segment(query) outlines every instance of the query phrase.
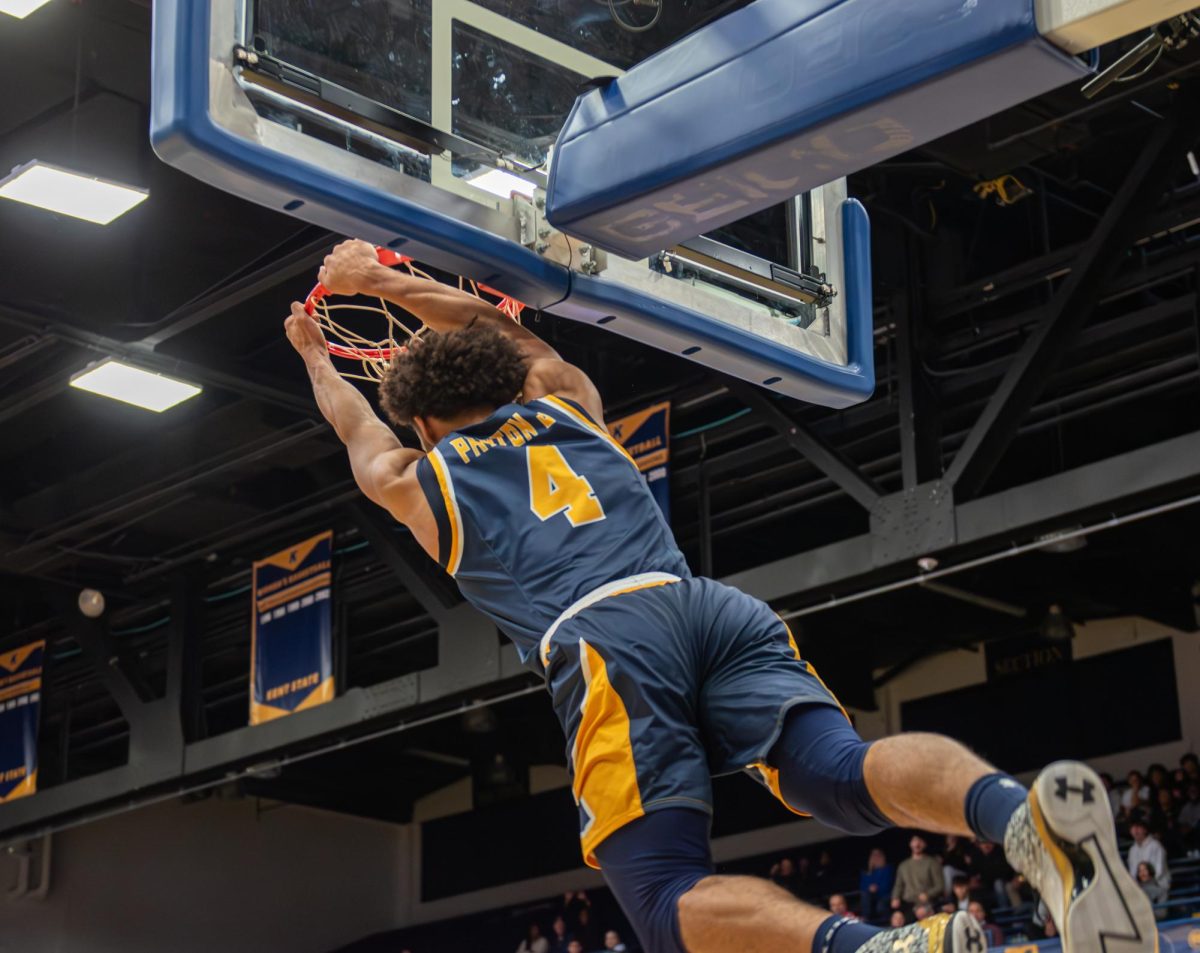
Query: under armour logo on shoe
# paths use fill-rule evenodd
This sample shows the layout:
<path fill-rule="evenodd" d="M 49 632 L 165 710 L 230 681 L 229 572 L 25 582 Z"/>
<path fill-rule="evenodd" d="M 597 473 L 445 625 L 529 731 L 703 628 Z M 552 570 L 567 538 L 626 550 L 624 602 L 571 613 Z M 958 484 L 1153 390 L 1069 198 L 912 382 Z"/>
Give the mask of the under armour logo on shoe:
<path fill-rule="evenodd" d="M 1056 796 L 1060 799 L 1066 801 L 1068 792 L 1081 795 L 1083 802 L 1089 804 L 1094 802 L 1095 785 L 1091 782 L 1085 780 L 1079 788 L 1070 786 L 1066 777 L 1057 777 L 1056 782 Z"/>

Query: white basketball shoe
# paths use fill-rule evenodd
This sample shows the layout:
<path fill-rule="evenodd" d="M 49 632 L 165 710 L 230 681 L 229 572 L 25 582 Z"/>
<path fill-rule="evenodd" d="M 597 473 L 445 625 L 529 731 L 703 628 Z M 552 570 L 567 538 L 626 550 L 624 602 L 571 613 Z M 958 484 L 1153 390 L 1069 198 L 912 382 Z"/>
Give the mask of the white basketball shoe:
<path fill-rule="evenodd" d="M 1028 797 L 1009 822 L 1004 845 L 1008 861 L 1037 889 L 1049 910 L 1061 936 L 1064 953 L 1157 953 L 1158 929 L 1149 899 L 1129 874 L 1118 851 L 1114 824 L 1106 791 L 1098 775 L 1083 763 L 1064 761 L 1051 764 L 1036 778 Z"/>

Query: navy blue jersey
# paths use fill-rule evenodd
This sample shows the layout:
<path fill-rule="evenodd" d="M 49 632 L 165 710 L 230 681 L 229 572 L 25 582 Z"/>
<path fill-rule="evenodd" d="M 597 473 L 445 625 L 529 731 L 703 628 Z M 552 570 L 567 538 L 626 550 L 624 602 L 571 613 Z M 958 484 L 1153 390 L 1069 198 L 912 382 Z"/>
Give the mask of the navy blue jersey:
<path fill-rule="evenodd" d="M 466 600 L 489 616 L 514 641 L 524 662 L 534 653 L 543 634 L 576 601 L 606 583 L 645 573 L 668 573 L 687 578 L 690 573 L 659 508 L 629 455 L 574 402 L 552 396 L 526 403 L 504 405 L 486 420 L 446 436 L 418 466 L 420 483 L 437 521 L 441 564 L 455 578 Z"/>

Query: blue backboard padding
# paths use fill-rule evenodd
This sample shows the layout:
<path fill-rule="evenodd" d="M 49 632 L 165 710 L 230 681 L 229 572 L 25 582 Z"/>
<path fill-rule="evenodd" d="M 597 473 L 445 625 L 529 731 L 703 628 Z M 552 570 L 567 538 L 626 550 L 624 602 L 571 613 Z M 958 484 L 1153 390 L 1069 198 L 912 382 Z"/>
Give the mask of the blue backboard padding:
<path fill-rule="evenodd" d="M 157 154 L 167 163 L 229 193 L 345 235 L 397 247 L 422 262 L 482 281 L 535 307 L 587 323 L 604 323 L 611 329 L 676 354 L 698 346 L 704 350 L 689 357 L 712 368 L 764 385 L 780 393 L 839 408 L 869 398 L 874 386 L 869 220 L 859 202 L 844 204 L 846 275 L 844 293 L 848 312 L 848 366 L 833 365 L 730 326 L 706 314 L 666 302 L 600 276 L 579 275 L 545 259 L 526 248 L 443 213 L 291 155 L 284 155 L 223 129 L 210 115 L 209 48 L 211 0 L 155 0 L 153 24 L 151 139 Z"/>
<path fill-rule="evenodd" d="M 1054 47 L 1037 33 L 1032 0 L 756 0 L 632 68 L 617 80 L 581 95 L 558 139 L 550 178 L 548 219 L 561 230 L 625 257 L 641 258 L 879 162 L 1090 73 L 1088 66 Z"/>
<path fill-rule="evenodd" d="M 646 297 L 596 277 L 575 275 L 569 300 L 553 309 L 556 314 L 594 321 L 595 313 L 616 317 L 604 325 L 608 330 L 678 352 L 698 346 L 706 352 L 689 355 L 694 359 L 801 400 L 837 408 L 850 406 L 870 398 L 874 388 L 873 313 L 870 226 L 866 210 L 857 200 L 848 200 L 842 206 L 846 281 L 842 291 L 847 312 L 847 366 L 832 364 L 792 350 L 702 314 L 653 301 L 648 310 Z M 775 382 L 782 377 L 786 384 Z"/>

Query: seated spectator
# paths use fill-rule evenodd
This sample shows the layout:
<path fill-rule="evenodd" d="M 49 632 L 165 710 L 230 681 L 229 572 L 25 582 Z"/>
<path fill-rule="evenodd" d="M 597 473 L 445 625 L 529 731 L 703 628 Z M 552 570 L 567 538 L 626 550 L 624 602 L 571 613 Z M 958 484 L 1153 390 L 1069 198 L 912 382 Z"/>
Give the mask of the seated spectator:
<path fill-rule="evenodd" d="M 902 910 L 897 909 L 892 911 L 889 922 L 889 926 L 892 928 L 897 928 L 905 926 L 908 922 L 906 916 Z"/>
<path fill-rule="evenodd" d="M 823 895 L 831 889 L 837 882 L 837 870 L 829 850 L 822 850 L 819 855 L 817 863 L 812 872 L 812 885 L 816 894 Z"/>
<path fill-rule="evenodd" d="M 862 898 L 862 915 L 864 920 L 873 921 L 883 916 L 889 903 L 895 879 L 895 870 L 888 862 L 883 850 L 876 848 L 870 851 L 866 870 L 860 874 L 859 887 Z"/>
<path fill-rule="evenodd" d="M 604 949 L 613 953 L 625 953 L 627 947 L 622 941 L 617 931 L 611 929 L 605 932 L 604 945 Z"/>
<path fill-rule="evenodd" d="M 934 915 L 934 909 L 931 903 L 927 900 L 920 900 L 913 906 L 913 920 L 916 922 L 926 919 Z"/>
<path fill-rule="evenodd" d="M 1163 903 L 1167 900 L 1168 891 L 1157 882 L 1156 871 L 1151 863 L 1143 861 L 1137 865 L 1136 877 L 1139 887 L 1146 893 L 1152 904 L 1157 905 Z M 1155 915 L 1157 919 L 1164 919 L 1167 909 L 1155 909 Z"/>
<path fill-rule="evenodd" d="M 586 951 L 597 951 L 600 947 L 600 937 L 595 927 L 590 922 L 590 907 L 585 906 L 579 910 L 574 935 L 583 945 Z"/>
<path fill-rule="evenodd" d="M 1141 773 L 1135 770 L 1128 773 L 1127 780 L 1127 786 L 1121 795 L 1121 804 L 1125 817 L 1130 817 L 1135 807 L 1149 799 L 1150 793 Z"/>
<path fill-rule="evenodd" d="M 582 943 L 577 939 L 574 938 L 569 941 L 567 949 L 567 953 L 584 953 L 584 948 Z"/>
<path fill-rule="evenodd" d="M 1106 772 L 1100 772 L 1100 776 L 1106 792 L 1113 818 L 1115 819 L 1120 815 L 1121 807 L 1121 792 L 1115 789 L 1115 784 L 1111 775 Z"/>
<path fill-rule="evenodd" d="M 1158 791 L 1170 787 L 1170 776 L 1164 764 L 1156 763 L 1151 765 L 1147 773 L 1148 785 L 1151 791 L 1150 799 L 1154 800 Z"/>
<path fill-rule="evenodd" d="M 829 899 L 828 908 L 831 914 L 853 920 L 859 919 L 850 911 L 848 903 L 844 895 L 839 893 L 833 893 Z"/>
<path fill-rule="evenodd" d="M 1002 945 L 1004 941 L 1003 931 L 995 924 L 988 921 L 984 905 L 978 901 L 971 901 L 967 911 L 977 922 L 984 931 L 989 947 Z"/>
<path fill-rule="evenodd" d="M 540 927 L 535 921 L 528 925 L 526 937 L 517 948 L 517 953 L 550 953 L 550 943 L 541 933 Z"/>
<path fill-rule="evenodd" d="M 558 915 L 552 923 L 552 932 L 549 938 L 550 946 L 550 953 L 567 953 L 570 938 L 567 933 L 566 923 L 563 915 Z"/>
<path fill-rule="evenodd" d="M 944 888 L 944 880 L 941 861 L 927 853 L 927 843 L 921 835 L 915 833 L 910 840 L 910 856 L 898 866 L 891 904 L 894 910 L 904 905 L 915 905 L 924 894 L 926 899 L 939 896 Z"/>
<path fill-rule="evenodd" d="M 1184 773 L 1186 782 L 1200 784 L 1200 758 L 1195 754 L 1190 752 L 1183 755 L 1180 759 L 1180 766 Z"/>
<path fill-rule="evenodd" d="M 1183 850 L 1183 839 L 1178 820 L 1179 807 L 1171 789 L 1167 786 L 1156 790 L 1155 807 L 1152 818 L 1151 828 L 1157 831 L 1162 842 L 1168 853 L 1172 854 Z"/>
<path fill-rule="evenodd" d="M 944 879 L 943 892 L 947 897 L 951 894 L 952 883 L 955 876 L 962 875 L 969 877 L 974 867 L 975 857 L 975 852 L 969 840 L 955 835 L 946 835 L 945 847 L 941 855 Z"/>
<path fill-rule="evenodd" d="M 1022 893 L 1023 881 L 1008 864 L 1002 852 L 993 843 L 981 841 L 977 844 L 979 852 L 976 863 L 982 887 L 994 895 L 996 907 L 1020 908 L 1024 902 Z"/>
<path fill-rule="evenodd" d="M 1178 827 L 1185 846 L 1190 849 L 1200 848 L 1200 783 L 1190 782 L 1186 788 L 1186 798 L 1179 811 L 1177 818 Z"/>
<path fill-rule="evenodd" d="M 770 869 L 769 876 L 774 883 L 798 897 L 800 896 L 803 885 L 795 864 L 791 858 L 785 857 L 777 861 Z"/>
<path fill-rule="evenodd" d="M 1136 878 L 1138 865 L 1143 862 L 1148 862 L 1156 872 L 1156 882 L 1166 890 L 1170 889 L 1170 874 L 1167 865 L 1166 852 L 1161 842 L 1149 832 L 1147 822 L 1138 818 L 1131 825 L 1130 833 L 1134 841 L 1129 850 L 1127 861 L 1129 873 Z"/>
<path fill-rule="evenodd" d="M 591 901 L 585 891 L 568 891 L 564 896 L 562 913 L 566 921 L 569 932 L 573 931 L 577 925 L 580 911 L 591 907 Z"/>
<path fill-rule="evenodd" d="M 968 911 L 972 898 L 970 888 L 970 881 L 968 877 L 962 874 L 958 874 L 952 879 L 951 890 L 944 902 L 942 908 L 943 912 Z"/>

